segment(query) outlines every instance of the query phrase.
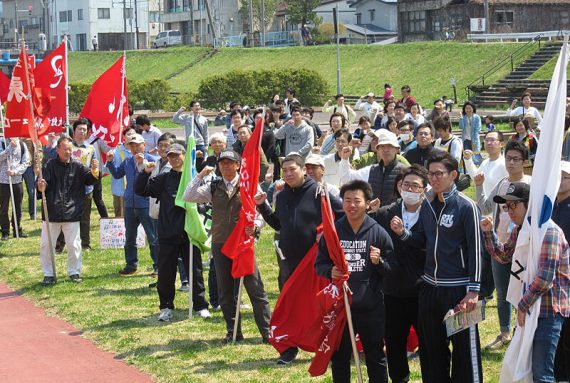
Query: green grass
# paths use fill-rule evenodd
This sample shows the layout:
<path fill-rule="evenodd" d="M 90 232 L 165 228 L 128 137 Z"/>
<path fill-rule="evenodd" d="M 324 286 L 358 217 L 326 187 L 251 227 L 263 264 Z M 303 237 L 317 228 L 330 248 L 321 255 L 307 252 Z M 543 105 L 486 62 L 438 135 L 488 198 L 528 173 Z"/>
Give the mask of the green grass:
<path fill-rule="evenodd" d="M 145 272 L 151 265 L 148 248 L 139 253 L 139 274 L 131 277 L 119 277 L 117 272 L 124 264 L 123 250 L 102 250 L 98 248 L 98 216 L 94 207 L 92 214 L 92 245 L 95 249 L 84 253 L 82 276 L 84 280 L 80 285 L 66 281 L 66 255 L 58 255 L 56 259 L 59 281 L 54 287 L 44 288 L 38 285 L 42 278 L 38 254 L 39 248 L 40 222 L 27 220 L 28 214 L 24 212 L 23 228 L 30 234 L 30 238 L 0 242 L 0 279 L 46 310 L 49 315 L 58 317 L 71 323 L 83 332 L 83 336 L 91 340 L 102 349 L 116 353 L 120 358 L 149 374 L 159 382 L 331 382 L 330 371 L 323 377 L 310 379 L 307 369 L 312 355 L 301 351 L 298 361 L 288 367 L 278 367 L 275 362 L 278 353 L 270 346 L 262 344 L 250 309 L 243 312 L 243 331 L 247 341 L 235 346 L 222 346 L 221 339 L 225 333 L 225 326 L 221 313 L 215 313 L 212 320 L 187 319 L 188 302 L 186 294 L 177 293 L 173 323 L 164 324 L 157 322 L 158 302 L 157 290 L 146 287 L 153 279 Z M 277 269 L 272 242 L 273 231 L 265 229 L 255 251 L 272 308 L 278 296 Z M 481 342 L 484 346 L 495 338 L 498 332 L 496 302 L 492 301 L 487 310 L 487 320 L 480 326 Z M 492 382 L 498 381 L 503 353 L 483 351 L 484 380 Z M 418 359 L 412 361 L 412 381 L 421 381 Z M 109 177 L 104 178 L 107 207 L 112 210 L 109 189 Z M 474 195 L 472 188 L 468 193 Z"/>
<path fill-rule="evenodd" d="M 529 77 L 529 79 L 538 80 L 551 80 L 553 75 L 554 70 L 558 59 L 558 53 L 538 70 Z M 570 75 L 570 67 L 567 67 L 567 75 Z"/>
<path fill-rule="evenodd" d="M 511 52 L 518 48 L 521 44 L 477 44 L 446 42 L 424 42 L 383 46 L 365 45 L 353 45 L 341 46 L 341 80 L 343 94 L 360 95 L 373 91 L 382 96 L 384 83 L 389 82 L 398 96 L 401 85 L 410 84 L 413 94 L 421 104 L 430 106 L 435 98 L 445 95 L 452 98 L 453 94 L 449 81 L 450 77 L 455 77 L 457 82 L 458 100 L 466 100 L 465 87 Z M 204 78 L 237 69 L 248 70 L 298 68 L 310 68 L 322 74 L 329 83 L 329 94 L 336 94 L 336 47 L 326 46 L 275 48 L 260 49 L 225 48 L 207 59 L 197 61 L 196 65 L 167 80 L 175 92 L 196 92 L 200 83 Z M 179 47 L 162 50 L 127 52 L 127 74 L 130 79 L 166 78 L 204 55 L 206 48 Z M 70 55 L 70 81 L 91 82 L 120 56 L 120 52 L 76 52 Z M 492 82 L 504 77 L 511 70 L 506 66 L 485 80 Z M 535 47 L 531 47 L 516 63 L 520 63 L 534 52 Z"/>

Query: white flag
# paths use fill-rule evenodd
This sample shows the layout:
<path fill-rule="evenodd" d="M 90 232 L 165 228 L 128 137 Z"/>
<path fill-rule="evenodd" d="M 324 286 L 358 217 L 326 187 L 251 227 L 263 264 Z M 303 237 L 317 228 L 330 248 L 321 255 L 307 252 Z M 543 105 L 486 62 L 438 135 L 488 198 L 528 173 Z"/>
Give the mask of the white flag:
<path fill-rule="evenodd" d="M 546 231 L 550 227 L 552 210 L 560 182 L 561 172 L 560 167 L 563 138 L 567 91 L 568 37 L 566 35 L 552 78 L 545 108 L 544 118 L 540 126 L 540 139 L 534 163 L 527 216 L 519 233 L 513 260 L 507 296 L 507 300 L 516 307 L 528 287 L 537 275 L 541 247 Z M 514 337 L 505 355 L 500 378 L 500 383 L 515 382 L 532 382 L 532 344 L 540 310 L 541 300 L 539 297 L 528 311 L 524 327 L 517 326 Z"/>

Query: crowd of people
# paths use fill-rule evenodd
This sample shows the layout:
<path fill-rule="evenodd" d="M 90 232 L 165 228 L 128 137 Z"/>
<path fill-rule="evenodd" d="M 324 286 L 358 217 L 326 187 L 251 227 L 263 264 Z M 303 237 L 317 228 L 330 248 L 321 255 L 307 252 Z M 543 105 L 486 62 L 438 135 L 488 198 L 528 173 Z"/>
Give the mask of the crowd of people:
<path fill-rule="evenodd" d="M 512 305 L 506 300 L 514 246 L 528 207 L 532 167 L 539 140 L 540 111 L 531 106 L 531 93 L 524 92 L 519 108 L 514 100 L 506 114 L 513 117 L 513 135 L 508 139 L 495 126 L 493 116 L 479 117 L 475 103 L 468 101 L 462 106 L 458 137 L 453 132 L 452 118 L 445 99 L 436 99 L 429 113 L 417 103 L 408 85 L 401 87 L 401 98 L 397 99 L 388 83 L 379 103 L 373 92 L 359 99 L 353 109 L 340 93 L 321 108 L 330 115 L 328 128 L 313 122 L 314 109 L 301 105 L 293 89 L 287 89 L 284 99 L 274 96 L 269 108 L 251 108 L 232 101 L 229 113 L 219 113 L 214 123 L 224 130 L 211 135 L 198 101 L 178 110 L 172 120 L 184 127 L 184 138 L 159 131 L 146 115 L 138 115 L 122 133 L 122 143 L 114 148 L 90 134 L 91 122 L 83 117 L 74 122 L 69 135 L 50 136 L 40 155 L 26 140 L 12 139 L 0 142 L 0 223 L 3 241 L 10 239 L 9 203 L 14 202 L 13 236 L 27 237 L 22 225 L 23 180 L 28 193 L 30 218 L 34 218 L 38 198 L 45 196 L 40 252 L 44 287 L 57 283 L 50 247 L 59 252 L 67 245 L 69 279 L 81 283 L 82 252 L 91 249 L 89 232 L 92 201 L 103 219 L 109 216 L 102 197 L 101 177 L 110 173 L 114 215 L 125 219 L 124 267 L 117 272 L 124 277 L 138 272 L 137 227 L 142 224 L 148 242 L 159 299 L 159 321 L 171 321 L 174 307 L 176 272 L 180 272 L 181 289 L 187 291 L 191 274 L 193 308 L 203 319 L 211 318 L 210 310 L 221 311 L 227 326 L 223 342 L 244 341 L 240 323 L 235 326 L 238 285 L 231 275 L 232 262 L 221 250 L 239 219 L 241 204 L 239 186 L 241 156 L 257 122 L 262 128 L 261 170 L 255 226 L 246 228 L 248 234 L 257 234 L 265 225 L 274 230 L 278 285 L 281 290 L 315 242 L 320 243 L 314 271 L 326 279 L 339 278 L 339 272 L 330 259 L 326 243 L 317 233 L 322 218 L 319 186 L 326 185 L 335 216 L 337 232 L 349 266 L 353 323 L 363 345 L 370 382 L 410 380 L 407 346 L 410 333 L 417 333 L 422 377 L 425 382 L 476 382 L 484 380 L 477 324 L 448 338 L 441 322 L 450 309 L 472 312 L 480 300 L 488 300 L 496 290 L 499 325 L 497 338 L 486 348 L 501 350 L 512 340 Z M 538 274 L 515 309 L 518 325 L 524 326 L 525 314 L 540 296 L 540 314 L 532 349 L 533 379 L 539 381 L 567 380 L 570 376 L 570 252 L 566 238 L 570 238 L 570 119 L 567 115 L 562 158 L 562 180 L 540 258 Z M 187 152 L 182 144 L 191 135 L 195 138 L 197 175 L 185 188 L 183 200 L 197 203 L 199 211 L 211 221 L 211 245 L 208 281 L 210 303 L 206 298 L 201 249 L 190 242 L 185 231 L 185 210 L 176 203 Z M 271 308 L 257 264 L 254 272 L 243 280 L 263 342 L 270 342 Z M 347 330 L 331 362 L 334 382 L 350 382 L 350 338 Z M 278 364 L 293 363 L 299 350 L 293 346 L 279 355 Z M 475 186 L 475 201 L 460 192 L 471 185 Z"/>

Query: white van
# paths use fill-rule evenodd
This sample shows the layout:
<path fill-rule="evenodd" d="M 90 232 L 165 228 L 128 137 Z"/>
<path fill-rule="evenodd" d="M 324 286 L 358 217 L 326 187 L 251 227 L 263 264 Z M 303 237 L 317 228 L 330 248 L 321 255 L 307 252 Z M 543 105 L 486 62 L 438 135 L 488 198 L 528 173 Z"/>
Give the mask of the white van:
<path fill-rule="evenodd" d="M 182 44 L 182 38 L 181 34 L 179 30 L 168 30 L 159 33 L 153 43 L 153 48 L 165 47 Z"/>

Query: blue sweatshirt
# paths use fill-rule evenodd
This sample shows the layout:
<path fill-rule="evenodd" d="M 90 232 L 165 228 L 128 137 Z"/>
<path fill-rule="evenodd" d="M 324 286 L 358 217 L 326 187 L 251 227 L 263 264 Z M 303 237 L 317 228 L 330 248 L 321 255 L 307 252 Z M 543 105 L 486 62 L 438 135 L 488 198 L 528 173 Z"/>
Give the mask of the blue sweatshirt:
<path fill-rule="evenodd" d="M 116 166 L 114 162 L 107 162 L 107 168 L 114 178 L 119 179 L 126 176 L 126 188 L 124 194 L 125 208 L 149 208 L 149 201 L 148 197 L 143 197 L 134 193 L 134 186 L 136 179 L 140 172 L 137 170 L 137 166 L 134 157 L 130 157 L 121 162 L 119 166 Z M 154 162 L 157 158 L 146 153 L 144 154 L 145 160 L 149 162 Z"/>

